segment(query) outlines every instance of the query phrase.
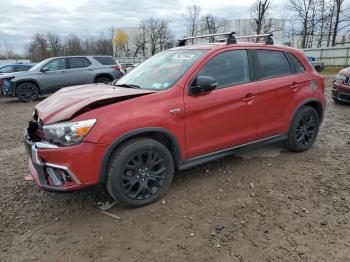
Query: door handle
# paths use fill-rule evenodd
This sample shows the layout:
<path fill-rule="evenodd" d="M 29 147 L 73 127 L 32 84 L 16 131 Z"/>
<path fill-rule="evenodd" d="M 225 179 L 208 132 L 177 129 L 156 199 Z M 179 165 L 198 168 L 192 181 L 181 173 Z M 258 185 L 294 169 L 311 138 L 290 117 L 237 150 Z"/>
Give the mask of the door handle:
<path fill-rule="evenodd" d="M 255 95 L 250 93 L 251 94 L 247 94 L 242 100 L 242 101 L 247 103 L 251 101 L 256 99 L 256 96 Z"/>

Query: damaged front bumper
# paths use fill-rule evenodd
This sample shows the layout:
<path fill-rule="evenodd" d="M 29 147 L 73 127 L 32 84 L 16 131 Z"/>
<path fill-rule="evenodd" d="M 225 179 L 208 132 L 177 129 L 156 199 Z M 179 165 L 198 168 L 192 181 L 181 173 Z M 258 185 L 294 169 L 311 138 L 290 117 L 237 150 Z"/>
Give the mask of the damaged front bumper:
<path fill-rule="evenodd" d="M 33 132 L 31 124 L 26 130 L 24 136 L 24 143 L 29 159 L 29 169 L 32 176 L 38 186 L 42 189 L 47 191 L 66 192 L 79 190 L 88 187 L 99 184 L 100 180 L 100 170 L 103 157 L 107 149 L 107 145 L 84 142 L 73 146 L 63 147 L 55 145 L 37 137 L 30 136 L 29 133 Z"/>
<path fill-rule="evenodd" d="M 44 142 L 36 142 L 32 143 L 25 136 L 24 141 L 26 150 L 29 156 L 29 169 L 32 176 L 35 181 L 39 187 L 47 191 L 70 191 L 80 189 L 82 185 L 79 179 L 75 175 L 68 167 L 47 162 L 44 162 L 39 155 L 38 152 L 41 149 L 57 149 L 60 147 Z"/>
<path fill-rule="evenodd" d="M 8 78 L 3 78 L 2 81 L 2 87 L 1 85 L 2 90 L 2 94 L 5 96 L 15 96 L 15 83 L 10 80 L 12 79 Z"/>

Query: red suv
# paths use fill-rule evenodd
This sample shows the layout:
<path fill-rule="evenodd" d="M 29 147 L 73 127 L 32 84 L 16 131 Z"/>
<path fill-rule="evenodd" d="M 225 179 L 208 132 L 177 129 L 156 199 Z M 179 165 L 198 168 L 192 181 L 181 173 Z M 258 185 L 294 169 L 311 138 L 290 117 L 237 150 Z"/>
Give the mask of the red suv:
<path fill-rule="evenodd" d="M 137 207 L 153 202 L 165 194 L 173 178 L 174 170 L 184 170 L 226 156 L 247 145 L 285 140 L 289 149 L 299 152 L 309 149 L 315 141 L 323 117 L 326 104 L 324 93 L 324 78 L 315 71 L 302 52 L 291 48 L 273 45 L 269 35 L 266 43 L 237 43 L 233 33 L 229 33 L 227 42 L 177 47 L 158 54 L 143 63 L 112 85 L 97 84 L 65 88 L 38 104 L 25 134 L 25 144 L 30 157 L 29 169 L 39 187 L 51 191 L 71 191 L 98 184 L 103 184 L 111 196 L 122 205 Z"/>
<path fill-rule="evenodd" d="M 332 97 L 335 103 L 350 103 L 350 67 L 341 70 L 335 77 L 332 92 Z"/>

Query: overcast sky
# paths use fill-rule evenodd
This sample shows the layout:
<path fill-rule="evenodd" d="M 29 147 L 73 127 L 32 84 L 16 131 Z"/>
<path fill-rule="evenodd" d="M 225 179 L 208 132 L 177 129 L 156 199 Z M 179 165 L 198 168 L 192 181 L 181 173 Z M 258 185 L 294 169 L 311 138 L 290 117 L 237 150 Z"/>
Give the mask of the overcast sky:
<path fill-rule="evenodd" d="M 249 8 L 254 0 L 195 0 L 191 1 L 187 0 L 174 0 L 170 1 L 158 0 L 49 0 L 0 0 L 0 47 L 5 43 L 12 46 L 17 52 L 23 52 L 24 47 L 31 37 L 33 33 L 53 31 L 63 36 L 73 32 L 79 34 L 97 33 L 100 31 L 105 31 L 112 27 L 124 27 L 137 26 L 142 19 L 150 17 L 167 19 L 172 30 L 177 37 L 186 32 L 185 26 L 182 15 L 188 5 L 196 4 L 202 7 L 202 14 L 211 13 L 215 16 L 234 19 L 235 18 L 249 18 Z"/>

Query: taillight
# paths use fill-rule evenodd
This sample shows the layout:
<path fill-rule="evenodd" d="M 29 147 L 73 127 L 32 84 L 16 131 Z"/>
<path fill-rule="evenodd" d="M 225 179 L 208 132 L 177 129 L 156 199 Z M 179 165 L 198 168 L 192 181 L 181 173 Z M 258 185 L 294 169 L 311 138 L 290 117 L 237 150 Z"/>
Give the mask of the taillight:
<path fill-rule="evenodd" d="M 125 74 L 124 68 L 121 66 L 117 66 L 119 65 L 115 66 L 112 66 L 112 69 L 119 71 L 123 74 Z"/>
<path fill-rule="evenodd" d="M 4 80 L 2 79 L 0 79 L 0 88 L 1 88 L 4 82 Z"/>
<path fill-rule="evenodd" d="M 319 87 L 320 87 L 323 94 L 324 94 L 325 90 L 325 76 L 321 75 L 319 78 Z"/>
<path fill-rule="evenodd" d="M 120 66 L 112 66 L 113 69 L 117 70 L 121 70 L 124 69 Z"/>

